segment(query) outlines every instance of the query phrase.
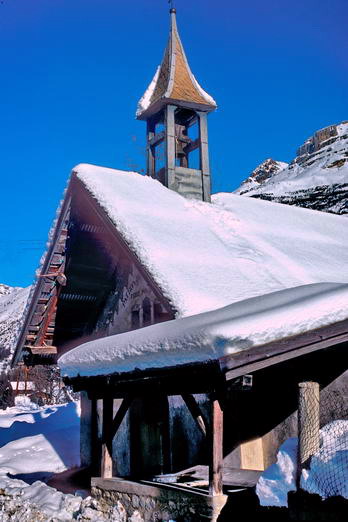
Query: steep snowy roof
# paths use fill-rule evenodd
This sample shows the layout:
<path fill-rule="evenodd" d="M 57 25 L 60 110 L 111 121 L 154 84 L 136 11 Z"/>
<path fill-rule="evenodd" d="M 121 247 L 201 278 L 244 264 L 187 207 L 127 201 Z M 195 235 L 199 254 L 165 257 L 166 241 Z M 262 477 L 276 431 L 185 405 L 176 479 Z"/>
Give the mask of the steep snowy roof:
<path fill-rule="evenodd" d="M 330 282 L 348 283 L 348 238 L 346 232 L 346 220 L 338 216 L 263 201 L 231 194 L 214 195 L 212 204 L 183 198 L 177 193 L 168 189 L 151 178 L 134 173 L 83 164 L 74 169 L 78 178 L 106 212 L 119 232 L 178 312 L 177 317 L 193 315 L 223 307 L 235 302 L 283 289 L 311 283 Z"/>
<path fill-rule="evenodd" d="M 208 361 L 266 344 L 276 340 L 304 333 L 348 318 L 348 284 L 324 283 L 297 287 L 246 300 L 209 312 L 167 322 L 86 343 L 77 347 L 61 357 L 58 362 L 64 376 L 71 377 L 104 375 L 172 366 Z"/>

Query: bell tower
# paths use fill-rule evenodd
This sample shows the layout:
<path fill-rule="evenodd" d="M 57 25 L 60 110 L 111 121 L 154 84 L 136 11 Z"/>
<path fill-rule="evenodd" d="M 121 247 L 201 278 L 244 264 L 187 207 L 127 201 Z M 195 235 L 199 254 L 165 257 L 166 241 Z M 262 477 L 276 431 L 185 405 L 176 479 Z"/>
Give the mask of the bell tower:
<path fill-rule="evenodd" d="M 138 120 L 145 120 L 147 124 L 147 175 L 159 180 L 162 184 L 186 197 L 210 202 L 211 185 L 208 147 L 207 114 L 217 108 L 216 103 L 212 97 L 201 88 L 191 71 L 178 33 L 176 21 L 176 9 L 170 9 L 171 24 L 168 44 L 161 64 L 158 68 L 152 81 L 139 102 L 136 115 Z"/>

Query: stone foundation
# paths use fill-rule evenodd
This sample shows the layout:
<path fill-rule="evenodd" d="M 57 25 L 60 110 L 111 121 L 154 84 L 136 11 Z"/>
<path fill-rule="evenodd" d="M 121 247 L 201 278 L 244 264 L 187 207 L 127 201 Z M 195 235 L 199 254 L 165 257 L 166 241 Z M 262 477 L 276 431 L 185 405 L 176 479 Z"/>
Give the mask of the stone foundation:
<path fill-rule="evenodd" d="M 115 478 L 110 479 L 92 478 L 92 495 L 100 502 L 112 507 L 121 504 L 124 508 L 128 517 L 141 522 L 167 521 L 172 520 L 185 522 L 198 521 L 216 521 L 227 499 L 225 495 L 213 497 L 202 492 L 192 491 L 172 485 L 136 482 Z"/>

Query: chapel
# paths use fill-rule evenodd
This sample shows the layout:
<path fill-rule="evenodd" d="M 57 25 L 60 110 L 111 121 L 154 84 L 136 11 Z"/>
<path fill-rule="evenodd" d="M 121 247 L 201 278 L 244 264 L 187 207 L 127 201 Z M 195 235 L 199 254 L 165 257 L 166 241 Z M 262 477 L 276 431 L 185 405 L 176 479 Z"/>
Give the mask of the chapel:
<path fill-rule="evenodd" d="M 175 507 L 188 495 L 194 510 L 204 505 L 205 517 L 214 521 L 231 487 L 254 487 L 261 472 L 271 464 L 281 443 L 294 433 L 294 415 L 297 405 L 297 386 L 300 381 L 315 380 L 325 387 L 336 380 L 345 370 L 344 355 L 348 340 L 348 311 L 340 305 L 348 294 L 348 254 L 345 224 L 341 217 L 227 193 L 212 195 L 207 126 L 208 114 L 216 109 L 216 102 L 199 84 L 190 69 L 177 28 L 176 11 L 171 8 L 168 45 L 153 79 L 138 104 L 136 118 L 146 122 L 147 144 L 147 175 L 83 163 L 74 167 L 57 218 L 50 233 L 50 242 L 29 300 L 13 359 L 13 365 L 59 364 L 65 383 L 81 393 L 81 465 L 93 475 L 92 484 L 99 491 L 111 490 L 118 496 L 141 490 L 144 497 L 164 499 L 170 489 Z M 179 491 L 165 485 L 166 494 L 152 483 L 176 475 L 187 480 Z"/>

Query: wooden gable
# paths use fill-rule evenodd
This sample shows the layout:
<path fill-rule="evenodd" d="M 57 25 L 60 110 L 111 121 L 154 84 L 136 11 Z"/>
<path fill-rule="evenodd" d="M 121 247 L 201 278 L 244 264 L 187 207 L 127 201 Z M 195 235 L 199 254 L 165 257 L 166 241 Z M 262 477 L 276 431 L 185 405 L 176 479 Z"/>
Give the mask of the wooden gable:
<path fill-rule="evenodd" d="M 14 365 L 23 358 L 27 364 L 54 363 L 59 355 L 83 342 L 174 318 L 175 311 L 152 278 L 123 239 L 105 212 L 77 178 L 73 175 L 57 224 L 51 246 L 48 252 L 34 291 L 13 360 Z"/>

